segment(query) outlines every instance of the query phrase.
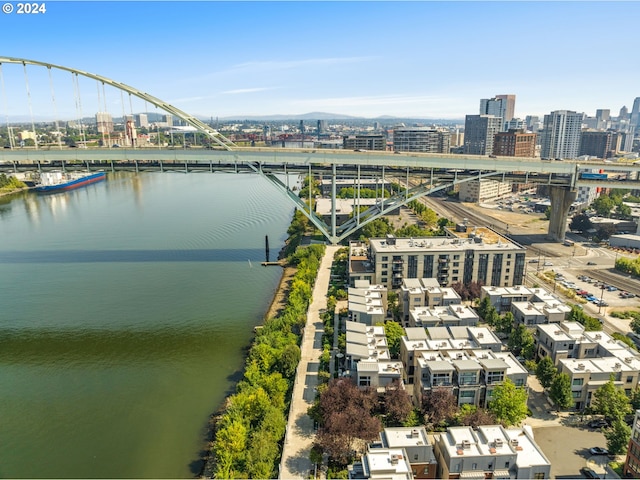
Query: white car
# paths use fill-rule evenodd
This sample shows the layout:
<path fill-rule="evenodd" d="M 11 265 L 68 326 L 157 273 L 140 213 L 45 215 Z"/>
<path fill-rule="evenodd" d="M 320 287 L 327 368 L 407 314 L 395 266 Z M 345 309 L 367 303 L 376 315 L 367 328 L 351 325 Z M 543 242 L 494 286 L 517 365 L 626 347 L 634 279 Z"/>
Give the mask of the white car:
<path fill-rule="evenodd" d="M 543 266 L 553 266 L 553 263 L 548 261 L 544 262 Z"/>

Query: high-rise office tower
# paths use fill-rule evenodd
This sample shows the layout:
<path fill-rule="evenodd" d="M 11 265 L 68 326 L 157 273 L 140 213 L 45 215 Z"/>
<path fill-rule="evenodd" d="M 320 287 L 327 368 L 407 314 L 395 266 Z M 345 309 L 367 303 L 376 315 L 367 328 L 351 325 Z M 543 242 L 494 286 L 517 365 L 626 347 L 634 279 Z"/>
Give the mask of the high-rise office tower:
<path fill-rule="evenodd" d="M 544 116 L 543 127 L 541 134 L 541 158 L 546 159 L 572 159 L 577 157 L 579 152 L 582 120 L 583 114 L 565 110 L 558 110 Z"/>
<path fill-rule="evenodd" d="M 506 122 L 510 121 L 514 117 L 515 101 L 515 95 L 496 95 L 496 97 L 489 99 L 480 99 L 480 115 L 491 115 L 502 118 L 501 132 L 506 130 Z"/>
<path fill-rule="evenodd" d="M 630 116 L 630 125 L 631 125 L 637 128 L 640 124 L 640 97 L 635 97 L 632 109 Z"/>
<path fill-rule="evenodd" d="M 593 156 L 602 159 L 611 158 L 616 154 L 620 146 L 621 137 L 618 132 L 608 131 L 588 131 L 588 130 L 581 133 L 579 156 L 586 155 Z"/>
<path fill-rule="evenodd" d="M 501 129 L 503 123 L 502 118 L 492 115 L 466 115 L 465 120 L 464 153 L 469 154 L 482 155 L 491 154 L 493 150 L 494 137 Z"/>
<path fill-rule="evenodd" d="M 138 127 L 142 127 L 147 128 L 149 125 L 148 119 L 148 115 L 146 114 L 135 114 L 134 117 L 135 121 L 135 125 Z"/>
<path fill-rule="evenodd" d="M 626 106 L 622 106 L 619 112 L 618 120 L 628 120 L 629 118 L 629 112 Z"/>
<path fill-rule="evenodd" d="M 505 115 L 503 118 L 504 121 L 507 122 L 514 118 L 515 107 L 516 95 L 510 94 L 502 94 L 500 95 L 496 95 L 496 99 L 501 99 L 505 104 Z"/>

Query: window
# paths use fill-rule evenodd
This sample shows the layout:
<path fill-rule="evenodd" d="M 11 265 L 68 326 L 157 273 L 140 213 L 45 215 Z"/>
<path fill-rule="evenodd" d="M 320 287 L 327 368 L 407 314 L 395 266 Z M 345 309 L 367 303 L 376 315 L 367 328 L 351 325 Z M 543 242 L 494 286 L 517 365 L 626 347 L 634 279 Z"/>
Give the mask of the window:
<path fill-rule="evenodd" d="M 477 470 L 477 463 L 472 463 L 472 470 Z"/>
<path fill-rule="evenodd" d="M 359 386 L 370 386 L 371 384 L 371 377 L 369 376 L 361 376 L 363 377 L 359 377 Z"/>
<path fill-rule="evenodd" d="M 387 277 L 382 277 L 381 280 L 382 283 L 386 283 L 388 281 Z"/>
<path fill-rule="evenodd" d="M 381 275 L 388 275 L 388 270 L 383 270 L 381 273 Z"/>
<path fill-rule="evenodd" d="M 582 386 L 584 381 L 584 379 L 582 378 L 574 378 L 572 384 L 572 385 L 577 386 Z"/>
<path fill-rule="evenodd" d="M 515 385 L 516 387 L 520 387 L 524 386 L 525 382 L 525 380 L 521 378 L 517 379 L 516 378 Z"/>
<path fill-rule="evenodd" d="M 474 398 L 475 396 L 475 391 L 473 390 L 469 390 L 467 391 L 460 391 L 460 398 Z"/>
<path fill-rule="evenodd" d="M 417 461 L 419 459 L 419 455 L 418 454 L 414 454 L 414 461 Z"/>
<path fill-rule="evenodd" d="M 505 468 L 509 468 L 510 464 L 509 460 L 508 462 L 507 460 L 505 463 Z"/>
<path fill-rule="evenodd" d="M 535 473 L 534 478 L 536 480 L 543 480 L 545 479 L 545 475 L 544 472 L 537 472 L 539 473 Z"/>
<path fill-rule="evenodd" d="M 582 396 L 582 392 L 580 391 L 572 391 L 572 398 L 580 398 Z"/>
<path fill-rule="evenodd" d="M 632 383 L 633 379 L 633 376 L 627 376 L 626 379 L 626 383 Z"/>
<path fill-rule="evenodd" d="M 500 371 L 496 371 L 498 372 L 488 372 L 487 377 L 487 384 L 493 384 L 498 382 L 502 382 L 504 379 L 504 372 Z"/>
<path fill-rule="evenodd" d="M 381 268 L 388 268 L 388 263 L 385 263 L 381 265 Z"/>
<path fill-rule="evenodd" d="M 381 260 L 384 261 L 388 261 L 388 256 L 382 256 Z"/>

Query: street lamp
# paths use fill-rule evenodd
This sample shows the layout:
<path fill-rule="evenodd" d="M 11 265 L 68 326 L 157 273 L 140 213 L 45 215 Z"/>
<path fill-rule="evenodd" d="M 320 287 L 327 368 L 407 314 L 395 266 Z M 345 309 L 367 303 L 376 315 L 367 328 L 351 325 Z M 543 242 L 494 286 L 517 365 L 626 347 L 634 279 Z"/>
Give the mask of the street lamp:
<path fill-rule="evenodd" d="M 601 290 L 601 296 L 599 304 L 598 314 L 602 313 L 601 312 L 603 297 L 605 288 L 604 284 L 600 286 Z"/>

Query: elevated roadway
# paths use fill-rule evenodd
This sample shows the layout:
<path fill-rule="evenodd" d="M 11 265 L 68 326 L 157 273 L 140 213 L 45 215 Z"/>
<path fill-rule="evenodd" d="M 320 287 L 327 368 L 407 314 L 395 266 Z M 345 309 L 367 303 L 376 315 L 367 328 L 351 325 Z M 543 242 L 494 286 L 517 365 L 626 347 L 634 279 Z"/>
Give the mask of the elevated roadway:
<path fill-rule="evenodd" d="M 548 238 L 557 241 L 564 240 L 565 223 L 569 207 L 575 198 L 577 185 L 602 186 L 613 188 L 640 188 L 640 181 L 611 179 L 581 179 L 579 173 L 580 168 L 626 172 L 639 172 L 640 166 L 633 163 L 583 162 L 573 161 L 547 161 L 536 158 L 381 152 L 357 152 L 345 150 L 262 148 L 237 148 L 232 151 L 215 149 L 125 148 L 44 148 L 0 149 L 0 172 L 19 172 L 58 169 L 79 170 L 178 171 L 187 173 L 200 171 L 241 173 L 249 172 L 261 175 L 282 190 L 333 244 L 338 243 L 371 221 L 413 200 L 463 182 L 485 178 L 512 183 L 541 183 L 549 186 L 552 210 Z M 336 180 L 338 178 L 353 178 L 355 187 L 364 178 L 380 178 L 383 184 L 394 178 L 406 180 L 404 184 L 409 185 L 409 179 L 420 179 L 420 184 L 379 202 L 342 225 L 336 225 Z M 310 176 L 321 175 L 332 180 L 332 212 L 330 226 L 312 211 L 307 203 L 299 198 L 289 185 L 288 174 Z M 354 206 L 360 203 L 355 199 Z"/>

